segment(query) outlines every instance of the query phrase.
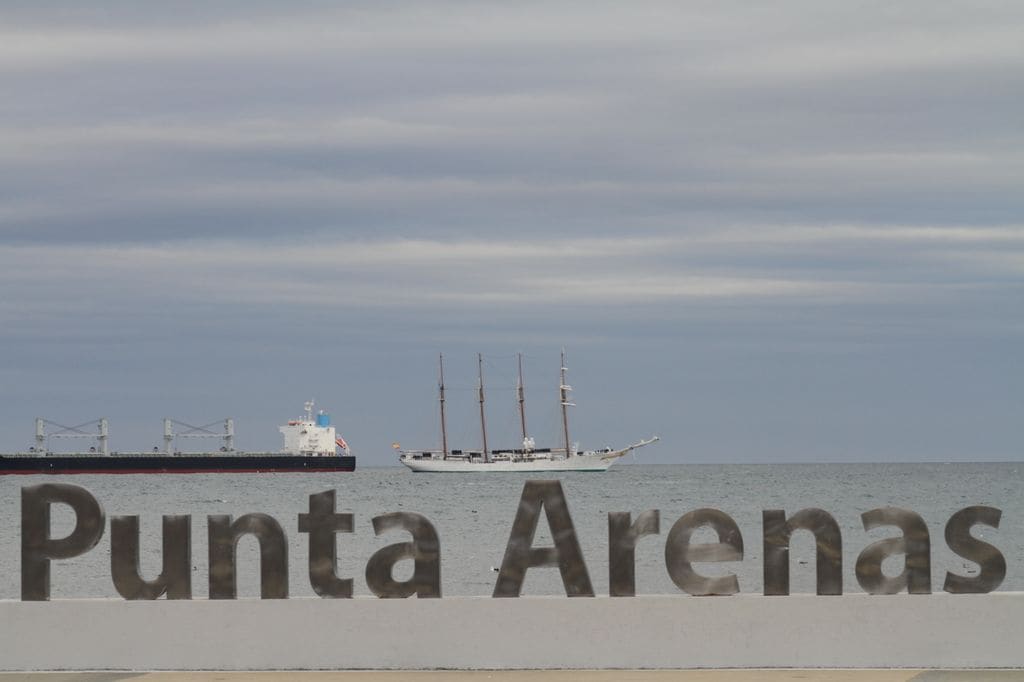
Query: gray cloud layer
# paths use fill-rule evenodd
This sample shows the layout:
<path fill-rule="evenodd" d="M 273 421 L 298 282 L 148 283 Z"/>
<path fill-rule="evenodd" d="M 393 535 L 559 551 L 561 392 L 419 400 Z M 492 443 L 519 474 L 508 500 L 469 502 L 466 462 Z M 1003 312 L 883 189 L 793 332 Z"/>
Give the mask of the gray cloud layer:
<path fill-rule="evenodd" d="M 696 3 L 397 4 L 269 3 L 147 5 L 8 2 L 0 11 L 0 341 L 3 345 L 0 450 L 23 447 L 36 413 L 81 422 L 100 409 L 128 420 L 223 411 L 249 417 L 255 446 L 274 447 L 273 424 L 312 391 L 351 420 L 349 441 L 383 453 L 393 438 L 429 440 L 432 355 L 524 349 L 544 359 L 562 344 L 574 351 L 582 387 L 597 374 L 580 430 L 616 442 L 643 428 L 667 435 L 661 459 L 1018 458 L 1024 288 L 1024 89 L 1024 9 L 1014 3 Z M 294 357 L 328 357 L 329 373 L 295 370 Z M 148 430 L 124 425 L 126 447 L 148 447 Z"/>

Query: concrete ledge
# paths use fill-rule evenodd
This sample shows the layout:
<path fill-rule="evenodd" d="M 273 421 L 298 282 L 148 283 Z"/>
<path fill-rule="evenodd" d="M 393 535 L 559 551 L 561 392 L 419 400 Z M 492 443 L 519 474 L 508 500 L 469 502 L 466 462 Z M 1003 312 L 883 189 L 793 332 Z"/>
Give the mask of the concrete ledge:
<path fill-rule="evenodd" d="M 372 671 L 190 672 L 150 672 L 134 673 L 114 672 L 0 673 L 0 682 L 122 682 L 129 680 L 140 682 L 324 682 L 635 682 L 806 682 L 810 679 L 819 682 L 1024 682 L 1024 670 L 942 670 L 878 669 L 866 670 L 779 669 L 705 670 L 684 670 L 638 671 L 634 670 L 456 671 Z"/>
<path fill-rule="evenodd" d="M 1019 636 L 1024 622 L 1024 593 L 994 593 L 982 595 L 811 596 L 767 597 L 754 595 L 698 599 L 681 595 L 622 598 L 531 597 L 516 599 L 459 597 L 431 600 L 321 599 L 127 602 L 118 600 L 0 601 L 0 670 L 320 670 L 371 669 L 559 669 L 802 668 L 1023 668 L 1024 652 Z"/>

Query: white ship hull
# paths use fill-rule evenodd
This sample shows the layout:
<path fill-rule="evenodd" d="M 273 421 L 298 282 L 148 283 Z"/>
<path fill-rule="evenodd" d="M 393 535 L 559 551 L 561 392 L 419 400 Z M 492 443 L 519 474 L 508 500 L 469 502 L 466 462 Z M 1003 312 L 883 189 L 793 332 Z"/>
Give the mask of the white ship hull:
<path fill-rule="evenodd" d="M 450 457 L 446 459 L 438 453 L 428 454 L 405 452 L 400 455 L 400 462 L 415 472 L 445 473 L 508 472 L 564 472 L 569 471 L 592 472 L 602 472 L 607 470 L 620 458 L 631 451 L 657 441 L 657 436 L 617 450 L 589 451 L 568 457 L 543 455 L 534 457 L 500 457 L 487 462 L 478 457 L 472 459 Z"/>

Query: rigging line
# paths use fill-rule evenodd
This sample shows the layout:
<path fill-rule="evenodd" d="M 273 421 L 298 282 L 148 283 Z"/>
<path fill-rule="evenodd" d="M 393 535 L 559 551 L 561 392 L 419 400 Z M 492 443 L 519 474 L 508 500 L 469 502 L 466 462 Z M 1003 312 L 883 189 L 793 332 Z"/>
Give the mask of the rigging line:
<path fill-rule="evenodd" d="M 171 423 L 180 426 L 188 428 L 190 430 L 178 435 L 186 435 L 190 433 L 204 432 L 205 433 L 219 436 L 223 434 L 218 431 L 214 431 L 210 430 L 210 427 L 219 426 L 223 425 L 225 420 L 219 420 L 203 426 L 197 426 L 172 419 L 170 419 Z"/>
<path fill-rule="evenodd" d="M 475 384 L 471 386 L 458 387 L 460 386 L 452 387 L 446 380 L 445 387 L 446 392 L 455 391 L 475 392 L 479 390 L 479 386 Z M 488 393 L 494 392 L 511 391 L 515 390 L 515 386 L 492 386 L 492 382 L 486 380 L 485 385 Z M 436 388 L 434 392 L 436 393 Z"/>
<path fill-rule="evenodd" d="M 49 434 L 52 435 L 56 435 L 65 432 L 73 432 L 91 436 L 93 434 L 80 430 L 84 427 L 100 422 L 102 419 L 96 419 L 71 427 L 66 426 L 49 420 L 43 419 L 43 423 L 53 426 L 59 427 L 63 431 L 59 431 L 55 434 Z"/>

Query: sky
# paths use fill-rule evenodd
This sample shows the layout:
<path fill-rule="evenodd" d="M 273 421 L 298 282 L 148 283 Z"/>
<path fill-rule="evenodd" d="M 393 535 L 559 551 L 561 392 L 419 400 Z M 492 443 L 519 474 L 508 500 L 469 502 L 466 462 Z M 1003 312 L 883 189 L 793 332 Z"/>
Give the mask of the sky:
<path fill-rule="evenodd" d="M 438 448 L 437 355 L 445 355 L 451 444 L 478 447 L 476 353 L 483 353 L 490 444 L 518 445 L 514 392 L 516 353 L 524 353 L 528 424 L 539 445 L 560 442 L 557 394 L 560 349 L 564 347 L 575 399 L 570 434 L 585 447 L 617 446 L 656 434 L 663 440 L 636 455 L 641 463 L 1024 460 L 1024 4 L 937 2 L 408 2 L 4 2 L 0 17 L 0 452 L 32 446 L 36 416 L 70 426 L 107 416 L 113 450 L 148 450 L 161 443 L 163 417 L 201 426 L 232 416 L 240 449 L 277 450 L 277 427 L 311 398 L 328 411 L 364 467 L 396 464 L 391 445 Z M 50 441 L 55 450 L 85 443 Z"/>

